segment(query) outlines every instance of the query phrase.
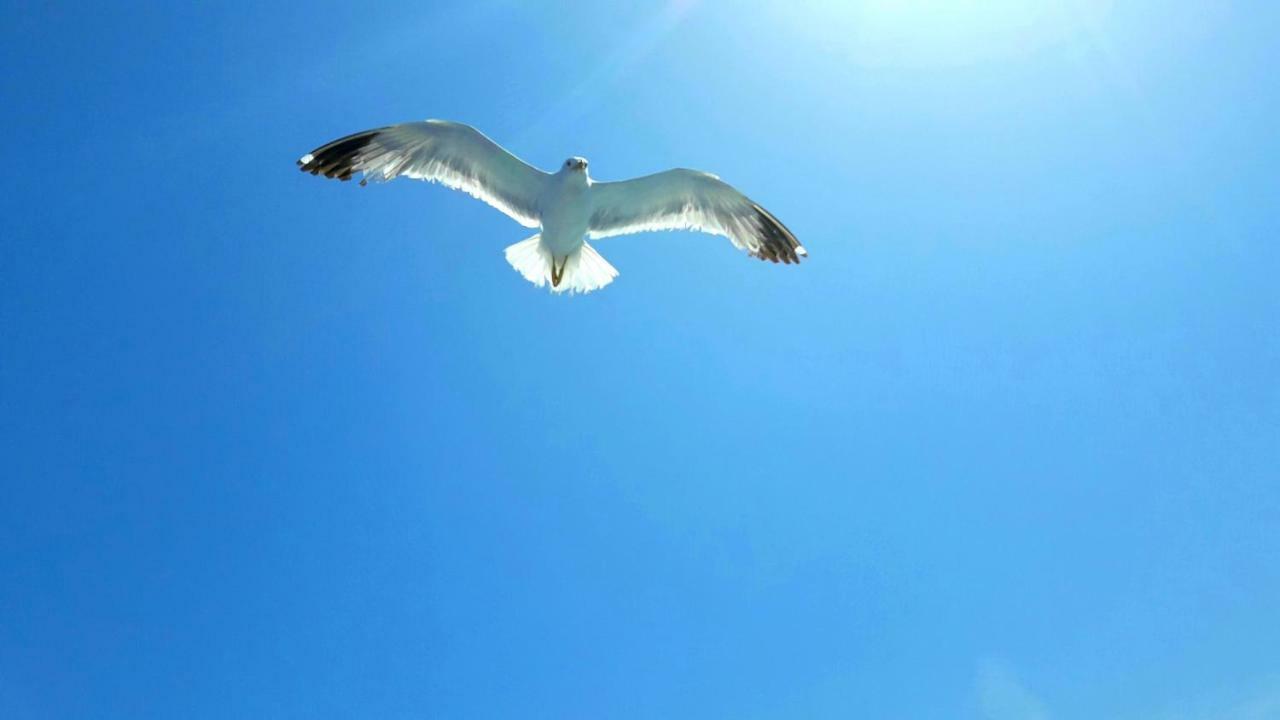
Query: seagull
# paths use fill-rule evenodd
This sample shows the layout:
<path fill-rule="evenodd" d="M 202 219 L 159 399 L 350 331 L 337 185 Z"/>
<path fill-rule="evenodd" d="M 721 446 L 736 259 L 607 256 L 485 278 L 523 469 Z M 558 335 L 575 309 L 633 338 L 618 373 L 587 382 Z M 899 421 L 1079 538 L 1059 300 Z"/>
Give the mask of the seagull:
<path fill-rule="evenodd" d="M 296 161 L 302 172 L 347 181 L 360 172 L 360 185 L 403 177 L 438 183 L 480 199 L 527 228 L 538 228 L 538 233 L 505 249 L 505 258 L 526 280 L 555 292 L 586 293 L 608 286 L 619 273 L 586 240 L 659 230 L 694 230 L 724 237 L 753 257 L 777 263 L 797 263 L 808 254 L 790 230 L 768 211 L 713 174 L 680 168 L 619 182 L 596 182 L 589 175 L 585 157 L 569 157 L 554 174 L 532 167 L 469 125 L 439 119 L 399 124 L 352 134 L 317 148 Z"/>

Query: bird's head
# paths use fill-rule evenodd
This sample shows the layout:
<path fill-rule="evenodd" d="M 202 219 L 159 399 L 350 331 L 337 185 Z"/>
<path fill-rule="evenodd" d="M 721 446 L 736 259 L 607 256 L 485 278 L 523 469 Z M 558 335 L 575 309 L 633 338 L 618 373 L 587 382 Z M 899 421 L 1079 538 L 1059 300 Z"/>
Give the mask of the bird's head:
<path fill-rule="evenodd" d="M 562 171 L 573 172 L 579 172 L 586 173 L 588 166 L 588 161 L 584 158 L 575 156 L 570 158 L 565 161 L 562 167 Z"/>

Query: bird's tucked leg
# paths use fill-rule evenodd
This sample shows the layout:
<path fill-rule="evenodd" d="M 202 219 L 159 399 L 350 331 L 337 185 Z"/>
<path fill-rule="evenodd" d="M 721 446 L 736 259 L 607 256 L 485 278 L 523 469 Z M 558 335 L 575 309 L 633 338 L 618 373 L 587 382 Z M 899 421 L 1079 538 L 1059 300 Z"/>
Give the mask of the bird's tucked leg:
<path fill-rule="evenodd" d="M 565 267 L 567 266 L 568 256 L 566 256 L 560 266 L 559 271 L 556 268 L 555 259 L 553 255 L 551 263 L 551 278 L 553 287 L 558 287 L 564 276 Z"/>

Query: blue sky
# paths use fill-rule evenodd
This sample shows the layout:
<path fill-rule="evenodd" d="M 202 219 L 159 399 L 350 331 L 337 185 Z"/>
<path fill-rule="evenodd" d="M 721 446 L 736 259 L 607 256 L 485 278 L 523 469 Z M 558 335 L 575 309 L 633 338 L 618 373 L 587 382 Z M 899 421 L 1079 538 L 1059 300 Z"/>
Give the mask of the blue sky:
<path fill-rule="evenodd" d="M 21 2 L 3 7 L 0 90 L 9 156 L 0 213 L 0 718 L 548 718 L 1280 718 L 1280 369 L 1277 188 L 1280 12 L 1272 2 L 1044 1 L 863 3 L 352 3 L 93 6 Z M 589 297 L 551 297 L 514 274 L 500 251 L 529 233 L 492 209 L 454 192 L 405 180 L 367 190 L 301 175 L 292 162 L 315 145 L 356 130 L 427 116 L 467 121 L 542 168 L 581 153 L 606 181 L 683 165 L 717 173 L 767 206 L 800 236 L 812 258 L 797 269 L 749 261 L 721 239 L 680 233 L 615 238 L 597 245 L 622 276 Z"/>

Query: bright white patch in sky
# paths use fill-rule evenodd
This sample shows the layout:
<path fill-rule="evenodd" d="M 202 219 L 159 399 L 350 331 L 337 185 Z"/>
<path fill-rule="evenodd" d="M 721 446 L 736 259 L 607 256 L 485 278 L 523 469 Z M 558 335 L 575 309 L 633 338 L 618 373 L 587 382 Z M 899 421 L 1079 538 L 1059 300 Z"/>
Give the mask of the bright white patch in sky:
<path fill-rule="evenodd" d="M 964 65 L 1024 55 L 1068 39 L 1082 32 L 1096 32 L 1109 18 L 1115 0 L 866 0 L 857 3 L 828 2 L 820 10 L 795 15 L 832 50 L 837 51 L 856 65 L 923 67 Z"/>

